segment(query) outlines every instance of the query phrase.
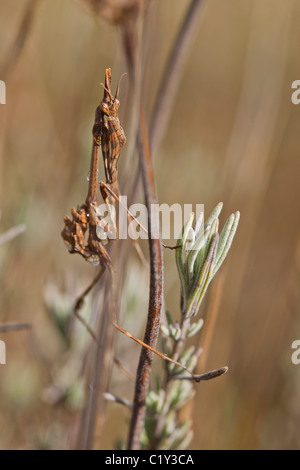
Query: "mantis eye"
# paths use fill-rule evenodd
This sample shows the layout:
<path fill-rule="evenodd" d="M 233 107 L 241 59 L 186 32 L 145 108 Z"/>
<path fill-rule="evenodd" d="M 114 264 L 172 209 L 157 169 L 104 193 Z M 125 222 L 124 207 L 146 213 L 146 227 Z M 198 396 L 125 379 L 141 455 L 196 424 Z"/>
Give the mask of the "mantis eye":
<path fill-rule="evenodd" d="M 102 103 L 101 106 L 101 108 L 102 112 L 108 116 L 109 114 L 109 107 L 106 103 Z"/>

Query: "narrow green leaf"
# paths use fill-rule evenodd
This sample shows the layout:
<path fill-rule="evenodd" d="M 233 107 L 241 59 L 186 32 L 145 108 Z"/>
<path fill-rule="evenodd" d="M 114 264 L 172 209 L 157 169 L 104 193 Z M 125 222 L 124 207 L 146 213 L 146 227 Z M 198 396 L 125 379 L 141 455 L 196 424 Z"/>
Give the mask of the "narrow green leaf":
<path fill-rule="evenodd" d="M 203 326 L 204 322 L 204 321 L 201 317 L 199 320 L 195 322 L 190 325 L 188 330 L 187 333 L 187 337 L 190 338 L 199 332 Z"/>
<path fill-rule="evenodd" d="M 200 252 L 199 255 L 196 260 L 196 266 L 194 270 L 194 283 L 191 287 L 191 291 L 192 293 L 195 289 L 197 285 L 197 280 L 199 277 L 204 265 L 206 259 L 207 259 L 211 246 L 212 240 L 216 233 L 217 233 L 218 225 L 218 219 L 215 219 L 212 224 L 212 225 L 207 227 L 207 229 L 206 229 L 208 233 L 204 247 L 203 252 Z"/>
<path fill-rule="evenodd" d="M 204 239 L 203 244 L 196 257 L 194 261 L 193 270 L 193 283 L 190 284 L 190 292 L 193 292 L 197 284 L 203 265 L 205 258 L 206 257 L 209 250 L 211 239 L 210 235 L 211 231 L 211 227 L 209 226 L 205 229 L 204 234 Z"/>
<path fill-rule="evenodd" d="M 216 260 L 216 264 L 217 264 L 224 250 L 224 248 L 227 242 L 232 226 L 235 217 L 232 213 L 229 218 L 228 218 L 220 235 L 217 251 Z"/>
<path fill-rule="evenodd" d="M 234 215 L 234 220 L 230 230 L 230 232 L 225 245 L 223 251 L 215 265 L 213 273 L 213 277 L 214 276 L 222 264 L 226 257 L 230 248 L 237 229 L 240 217 L 240 213 L 238 210 Z"/>
<path fill-rule="evenodd" d="M 162 332 L 165 336 L 170 337 L 170 331 L 168 327 L 162 324 L 161 325 L 161 330 Z"/>
<path fill-rule="evenodd" d="M 198 285 L 194 295 L 193 303 L 186 316 L 195 316 L 198 311 L 208 286 L 212 278 L 212 275 L 217 248 L 217 246 L 219 237 L 218 233 L 216 233 L 211 243 L 210 247 L 209 252 L 205 260 L 202 270 Z"/>
<path fill-rule="evenodd" d="M 171 314 L 169 310 L 168 311 L 167 309 L 165 313 L 168 325 L 172 325 L 174 324 L 173 321 Z"/>
<path fill-rule="evenodd" d="M 221 211 L 223 206 L 223 202 L 219 202 L 212 212 L 206 221 L 204 227 L 205 228 L 210 225 L 212 225 L 213 221 L 218 217 Z"/>

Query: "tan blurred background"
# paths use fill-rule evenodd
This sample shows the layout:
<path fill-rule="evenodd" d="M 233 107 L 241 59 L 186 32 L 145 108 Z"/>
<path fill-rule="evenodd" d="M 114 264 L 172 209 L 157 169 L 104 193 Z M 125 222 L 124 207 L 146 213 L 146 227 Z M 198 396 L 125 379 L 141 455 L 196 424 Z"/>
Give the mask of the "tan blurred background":
<path fill-rule="evenodd" d="M 224 279 L 216 325 L 207 357 L 206 369 L 229 365 L 229 373 L 220 379 L 199 385 L 194 402 L 194 438 L 190 447 L 196 449 L 291 449 L 300 447 L 300 367 L 291 363 L 291 343 L 300 336 L 299 285 L 300 253 L 299 182 L 300 167 L 299 150 L 300 108 L 291 103 L 291 83 L 300 78 L 299 31 L 300 5 L 297 0 L 209 0 L 189 52 L 167 130 L 155 155 L 155 176 L 160 203 L 204 203 L 207 216 L 217 202 L 224 201 L 221 225 L 232 211 L 241 210 L 241 221 L 230 254 L 220 272 Z M 0 448 L 69 448 L 74 439 L 73 424 L 79 420 L 80 408 L 76 399 L 70 406 L 52 405 L 45 400 L 45 390 L 66 357 L 65 345 L 47 312 L 47 299 L 57 296 L 62 301 L 73 301 L 93 276 L 95 270 L 78 257 L 69 255 L 60 238 L 63 216 L 85 199 L 91 146 L 91 131 L 95 109 L 102 94 L 99 84 L 103 80 L 105 67 L 112 67 L 114 85 L 126 68 L 119 27 L 92 13 L 82 0 L 42 0 L 36 3 L 31 26 L 21 51 L 12 62 L 14 43 L 29 2 L 24 0 L 0 0 L 0 79 L 6 82 L 6 105 L 0 105 L 0 234 L 16 224 L 25 223 L 27 231 L 0 248 L 0 322 L 25 321 L 32 323 L 32 331 L 0 333 L 7 346 L 7 365 L 0 365 Z M 185 0 L 152 0 L 149 12 L 148 57 L 144 57 L 144 102 L 149 115 L 166 60 L 189 2 Z M 147 274 L 133 253 L 131 262 L 127 266 L 123 306 L 144 319 L 147 312 Z M 129 413 L 117 404 L 108 404 L 105 432 L 94 447 L 105 449 L 114 448 L 117 439 L 126 437 Z M 123 78 L 121 114 L 128 140 L 120 165 L 121 187 L 131 167 L 135 169 L 134 137 L 130 120 L 130 103 L 126 98 L 129 78 Z M 179 311 L 179 289 L 173 251 L 165 253 L 165 302 L 175 317 Z M 118 337 L 118 344 L 133 374 L 139 350 L 127 341 Z M 133 387 L 116 370 L 111 385 L 113 391 L 132 399 Z M 63 291 L 66 298 L 61 299 L 57 291 Z"/>

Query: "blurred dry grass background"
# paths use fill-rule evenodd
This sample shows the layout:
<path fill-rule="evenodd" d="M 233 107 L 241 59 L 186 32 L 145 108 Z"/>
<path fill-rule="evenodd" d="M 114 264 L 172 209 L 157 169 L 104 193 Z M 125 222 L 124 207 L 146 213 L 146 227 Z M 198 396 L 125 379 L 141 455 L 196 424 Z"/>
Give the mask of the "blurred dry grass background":
<path fill-rule="evenodd" d="M 300 78 L 299 42 L 300 3 L 295 0 L 209 0 L 187 60 L 167 131 L 155 157 L 156 184 L 160 203 L 205 203 L 206 215 L 218 201 L 224 201 L 223 222 L 231 211 L 241 210 L 241 222 L 230 254 L 223 268 L 224 282 L 221 304 L 206 363 L 207 369 L 228 365 L 230 370 L 226 377 L 198 386 L 193 412 L 195 433 L 191 449 L 288 449 L 300 447 L 300 369 L 291 362 L 291 342 L 300 338 L 299 285 L 300 254 L 299 179 L 300 170 L 299 145 L 300 108 L 291 103 L 291 82 Z M 94 270 L 80 259 L 69 255 L 60 238 L 63 216 L 85 197 L 91 147 L 91 130 L 96 106 L 102 93 L 99 84 L 103 80 L 105 67 L 112 67 L 114 84 L 126 68 L 118 26 L 96 17 L 80 0 L 42 0 L 38 2 L 29 35 L 20 54 L 8 68 L 6 60 L 28 3 L 24 0 L 0 0 L 0 79 L 7 81 L 7 104 L 0 107 L 0 233 L 18 223 L 25 223 L 28 231 L 0 249 L 0 321 L 30 321 L 33 326 L 31 332 L 9 332 L 1 335 L 7 346 L 7 366 L 0 366 L 0 449 L 41 447 L 68 448 L 74 440 L 74 423 L 78 423 L 80 410 L 46 404 L 41 397 L 65 353 L 64 346 L 46 311 L 44 298 L 46 286 L 53 284 L 70 293 L 73 300 L 93 276 Z M 189 2 L 185 0 L 152 0 L 148 50 L 149 57 L 145 57 L 144 83 L 145 103 L 149 114 L 168 53 Z M 132 310 L 142 322 L 147 310 L 147 276 L 134 254 L 128 267 L 121 311 Z M 94 446 L 114 449 L 116 438 L 126 436 L 129 413 L 118 405 L 109 403 L 104 436 Z M 165 252 L 165 296 L 167 308 L 178 312 L 179 290 L 173 252 Z M 124 79 L 122 86 L 121 116 L 129 142 L 120 162 L 121 186 L 127 183 L 121 178 L 131 170 L 126 160 L 132 152 L 134 138 L 129 120 L 131 104 L 126 97 L 128 80 Z M 134 373 L 139 349 L 121 337 L 116 339 L 127 367 Z M 131 399 L 133 387 L 115 370 L 111 386 Z M 132 318 L 125 321 L 130 329 L 137 320 Z"/>

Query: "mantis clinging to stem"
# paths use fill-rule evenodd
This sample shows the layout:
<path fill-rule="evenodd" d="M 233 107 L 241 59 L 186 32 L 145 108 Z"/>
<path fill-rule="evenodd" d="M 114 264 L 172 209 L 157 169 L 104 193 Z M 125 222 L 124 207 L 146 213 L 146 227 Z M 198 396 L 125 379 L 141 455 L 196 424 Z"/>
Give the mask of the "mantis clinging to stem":
<path fill-rule="evenodd" d="M 113 97 L 110 86 L 111 80 L 111 70 L 106 68 L 103 98 L 95 113 L 95 120 L 92 131 L 93 137 L 93 142 L 89 178 L 88 193 L 84 204 L 71 210 L 72 220 L 67 216 L 64 218 L 65 226 L 62 232 L 62 237 L 70 253 L 78 253 L 93 265 L 101 266 L 101 270 L 91 284 L 77 300 L 74 309 L 74 313 L 87 329 L 96 342 L 97 337 L 79 313 L 85 297 L 108 268 L 110 272 L 113 285 L 113 273 L 110 258 L 103 244 L 103 240 L 98 238 L 96 230 L 100 227 L 105 233 L 111 229 L 97 216 L 100 146 L 102 152 L 106 182 L 100 181 L 100 192 L 106 205 L 108 201 L 108 194 L 115 200 L 119 201 L 118 176 L 118 162 L 120 154 L 126 143 L 126 137 L 118 116 L 118 111 L 120 104 L 118 97 L 119 91 L 120 79 Z M 118 325 L 115 310 L 112 307 L 113 319 L 113 326 L 128 337 L 162 358 L 179 366 L 188 372 L 196 382 L 204 379 L 194 374 L 183 365 L 151 347 Z M 129 217 L 134 218 L 127 210 Z"/>

